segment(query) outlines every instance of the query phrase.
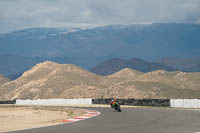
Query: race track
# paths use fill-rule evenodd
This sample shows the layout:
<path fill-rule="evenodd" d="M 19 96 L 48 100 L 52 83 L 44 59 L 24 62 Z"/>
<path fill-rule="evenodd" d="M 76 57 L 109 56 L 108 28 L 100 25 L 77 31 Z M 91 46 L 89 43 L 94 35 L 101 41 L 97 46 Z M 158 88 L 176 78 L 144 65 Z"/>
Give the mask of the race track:
<path fill-rule="evenodd" d="M 14 133 L 191 133 L 200 132 L 200 111 L 190 110 L 169 109 L 149 108 L 122 108 L 122 112 L 113 112 L 113 110 L 109 108 L 87 108 L 90 109 L 100 111 L 102 115 L 85 120 L 77 122 L 64 124 L 55 126 L 39 128 L 13 132 Z"/>

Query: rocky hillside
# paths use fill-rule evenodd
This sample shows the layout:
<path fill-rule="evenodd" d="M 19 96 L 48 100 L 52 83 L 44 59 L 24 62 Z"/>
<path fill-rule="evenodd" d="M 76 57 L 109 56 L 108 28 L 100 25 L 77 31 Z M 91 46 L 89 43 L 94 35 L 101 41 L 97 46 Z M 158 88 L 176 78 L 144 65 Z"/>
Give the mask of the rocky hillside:
<path fill-rule="evenodd" d="M 5 77 L 4 76 L 0 74 L 0 86 L 7 82 L 11 81 Z"/>
<path fill-rule="evenodd" d="M 146 73 L 139 72 L 135 70 L 127 68 L 108 76 L 99 76 L 81 68 L 74 65 L 68 64 L 59 64 L 47 61 L 42 63 L 38 64 L 28 71 L 27 71 L 18 79 L 5 84 L 0 87 L 0 99 L 14 99 L 18 98 L 23 99 L 62 98 L 84 98 L 88 97 L 93 98 L 109 98 L 113 97 L 120 98 L 200 98 L 200 73 L 197 72 L 191 73 L 182 72 L 178 71 L 172 72 L 168 72 L 164 70 L 158 70 Z"/>
<path fill-rule="evenodd" d="M 102 84 L 109 86 L 105 91 L 104 96 L 109 97 L 133 98 L 200 98 L 200 73 L 196 72 L 192 73 L 180 72 L 181 71 L 172 72 L 168 72 L 163 70 L 159 70 L 146 73 L 135 72 L 134 70 L 126 69 L 121 70 L 121 71 L 109 76 L 105 77 L 105 78 L 102 82 Z"/>
<path fill-rule="evenodd" d="M 46 61 L 46 62 L 38 64 L 35 66 L 30 70 L 25 72 L 21 77 L 16 80 L 9 83 L 1 87 L 0 95 L 1 99 L 10 99 L 20 98 L 24 99 L 51 98 L 69 98 L 90 97 L 98 97 L 99 93 L 98 91 L 102 88 L 95 82 L 97 81 L 99 77 L 85 70 L 73 65 L 68 64 L 64 65 L 58 64 L 52 62 Z"/>

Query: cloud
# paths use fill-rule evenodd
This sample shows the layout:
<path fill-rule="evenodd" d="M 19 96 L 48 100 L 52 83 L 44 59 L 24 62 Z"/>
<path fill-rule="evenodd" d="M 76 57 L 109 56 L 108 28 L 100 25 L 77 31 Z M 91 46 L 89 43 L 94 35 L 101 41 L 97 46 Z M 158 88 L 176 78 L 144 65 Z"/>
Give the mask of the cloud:
<path fill-rule="evenodd" d="M 5 32 L 31 27 L 37 27 L 41 26 L 52 27 L 63 27 L 71 25 L 75 26 L 88 25 L 96 25 L 119 24 L 148 23 L 157 22 L 161 22 L 168 23 L 166 22 L 189 23 L 199 23 L 200 17 L 200 0 L 136 0 L 124 0 L 126 1 L 118 0 L 0 0 L 0 33 Z"/>

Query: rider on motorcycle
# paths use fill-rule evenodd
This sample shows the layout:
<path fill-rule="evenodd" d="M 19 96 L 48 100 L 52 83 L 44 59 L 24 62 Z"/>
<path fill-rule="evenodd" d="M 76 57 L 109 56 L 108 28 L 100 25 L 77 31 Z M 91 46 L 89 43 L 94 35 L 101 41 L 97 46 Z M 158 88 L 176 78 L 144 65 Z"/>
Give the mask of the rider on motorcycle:
<path fill-rule="evenodd" d="M 118 105 L 117 100 L 118 99 L 112 99 L 111 106 L 113 108 L 114 108 Z"/>
<path fill-rule="evenodd" d="M 113 107 L 116 111 L 121 112 L 120 105 L 117 101 L 117 99 L 112 99 L 111 106 L 112 109 Z"/>

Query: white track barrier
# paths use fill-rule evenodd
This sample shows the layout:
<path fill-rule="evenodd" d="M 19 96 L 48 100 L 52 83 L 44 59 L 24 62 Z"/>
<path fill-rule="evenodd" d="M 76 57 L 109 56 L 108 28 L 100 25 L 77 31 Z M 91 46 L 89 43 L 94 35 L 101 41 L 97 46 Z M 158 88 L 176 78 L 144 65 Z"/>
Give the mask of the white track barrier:
<path fill-rule="evenodd" d="M 86 98 L 88 99 L 45 99 L 29 100 L 22 100 L 18 99 L 16 100 L 16 104 L 21 105 L 55 105 L 70 104 L 92 104 L 92 99 L 90 98 Z"/>
<path fill-rule="evenodd" d="M 198 99 L 171 99 L 170 102 L 170 107 L 183 108 L 200 108 L 200 100 Z"/>

